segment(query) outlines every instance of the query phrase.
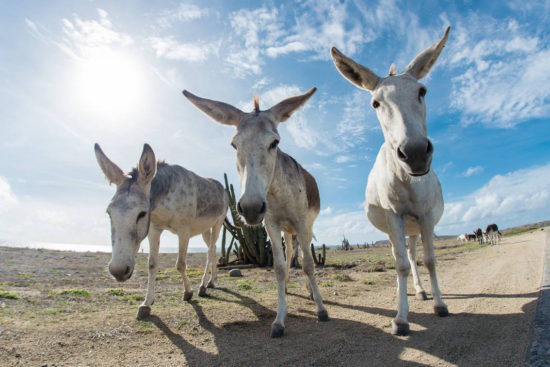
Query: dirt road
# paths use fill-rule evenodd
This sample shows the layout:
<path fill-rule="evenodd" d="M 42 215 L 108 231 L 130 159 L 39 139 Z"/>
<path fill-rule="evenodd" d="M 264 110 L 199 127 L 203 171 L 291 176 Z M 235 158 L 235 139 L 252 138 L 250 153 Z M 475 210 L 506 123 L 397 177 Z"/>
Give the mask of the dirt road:
<path fill-rule="evenodd" d="M 390 322 L 396 311 L 395 270 L 375 274 L 360 265 L 346 270 L 327 268 L 316 271 L 331 321 L 326 323 L 316 322 L 314 303 L 306 299 L 302 272 L 294 269 L 288 299 L 289 311 L 284 338 L 273 340 L 268 337 L 276 306 L 274 272 L 263 269 L 244 270 L 244 278 L 235 280 L 222 273 L 217 288 L 206 298 L 184 303 L 177 273 L 166 270 L 159 281 L 159 290 L 152 317 L 146 321 L 136 321 L 134 317 L 146 284 L 145 256 L 140 256 L 136 274 L 127 284 L 117 284 L 106 275 L 105 266 L 110 255 L 69 253 L 0 248 L 0 286 L 5 290 L 18 292 L 19 299 L 0 299 L 0 365 L 110 365 L 266 366 L 270 365 L 363 366 L 435 365 L 440 366 L 518 366 L 523 364 L 542 273 L 545 230 L 506 238 L 498 245 L 458 254 L 446 252 L 438 254 L 438 271 L 441 290 L 452 315 L 446 319 L 433 315 L 433 303 L 409 297 L 411 336 L 395 337 L 390 334 Z M 426 268 L 420 267 L 425 287 L 429 294 L 429 283 Z M 196 290 L 200 272 L 197 267 L 191 276 Z M 164 255 L 165 266 L 175 258 Z M 203 257 L 195 257 L 197 266 Z M 408 293 L 413 294 L 412 281 Z"/>

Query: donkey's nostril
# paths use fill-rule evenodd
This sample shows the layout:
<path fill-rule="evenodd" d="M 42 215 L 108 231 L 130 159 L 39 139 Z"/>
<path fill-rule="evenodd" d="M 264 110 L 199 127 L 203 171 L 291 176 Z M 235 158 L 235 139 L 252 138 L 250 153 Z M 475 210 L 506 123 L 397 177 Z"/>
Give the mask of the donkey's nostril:
<path fill-rule="evenodd" d="M 429 155 L 431 155 L 433 152 L 433 146 L 431 142 L 431 141 L 428 140 L 427 153 Z"/>
<path fill-rule="evenodd" d="M 262 203 L 262 207 L 260 209 L 260 214 L 264 214 L 266 211 L 266 204 L 264 200 Z"/>
<path fill-rule="evenodd" d="M 238 213 L 242 215 L 243 213 L 243 212 L 240 201 L 237 203 L 237 209 Z"/>
<path fill-rule="evenodd" d="M 125 276 L 128 276 L 131 272 L 131 270 L 129 266 L 126 267 Z"/>
<path fill-rule="evenodd" d="M 397 154 L 399 159 L 405 161 L 407 160 L 407 156 L 403 153 L 401 149 L 398 146 L 397 150 Z"/>

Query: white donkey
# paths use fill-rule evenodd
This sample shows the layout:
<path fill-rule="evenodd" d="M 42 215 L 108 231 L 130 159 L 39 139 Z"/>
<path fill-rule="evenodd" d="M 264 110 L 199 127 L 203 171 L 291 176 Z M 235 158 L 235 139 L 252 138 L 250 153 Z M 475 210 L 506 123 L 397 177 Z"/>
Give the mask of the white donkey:
<path fill-rule="evenodd" d="M 163 162 L 156 162 L 154 152 L 148 144 L 144 145 L 143 151 L 137 168 L 127 175 L 104 154 L 99 145 L 95 143 L 95 154 L 100 167 L 109 182 L 117 186 L 116 192 L 107 208 L 111 220 L 112 258 L 108 267 L 111 274 L 119 281 L 126 281 L 131 277 L 135 263 L 135 256 L 139 249 L 141 241 L 147 236 L 150 244 L 148 281 L 147 293 L 144 302 L 139 308 L 137 318 L 141 319 L 149 316 L 154 299 L 154 287 L 158 264 L 159 243 L 162 231 L 167 230 L 178 235 L 179 241 L 179 251 L 176 266 L 183 279 L 184 289 L 184 301 L 191 299 L 193 292 L 190 281 L 186 274 L 186 257 L 189 239 L 194 236 L 201 234 L 208 247 L 207 262 L 199 291 L 199 296 L 206 296 L 206 287 L 213 288 L 217 277 L 216 258 L 216 242 L 227 212 L 229 200 L 224 188 L 218 181 L 201 177 L 179 165 L 169 165 Z M 211 277 L 206 284 L 207 273 L 211 268 Z"/>
<path fill-rule="evenodd" d="M 317 316 L 320 321 L 328 321 L 328 314 L 323 304 L 314 276 L 313 260 L 309 248 L 312 237 L 312 227 L 320 209 L 320 199 L 317 185 L 314 178 L 290 156 L 282 152 L 278 147 L 280 139 L 277 129 L 279 123 L 288 119 L 292 113 L 304 104 L 317 89 L 313 88 L 305 94 L 287 99 L 265 111 L 260 111 L 257 99 L 255 99 L 255 111 L 246 113 L 228 104 L 201 98 L 186 91 L 182 92 L 193 104 L 218 123 L 234 126 L 237 130 L 230 143 L 236 150 L 237 168 L 241 178 L 242 195 L 238 201 L 237 209 L 248 225 L 258 225 L 265 217 L 265 226 L 271 240 L 274 262 L 274 267 L 278 284 L 278 302 L 277 315 L 271 327 L 271 337 L 281 337 L 284 333 L 284 323 L 287 312 L 285 288 L 288 268 L 292 254 L 292 235 L 296 234 L 303 256 L 303 269 L 308 278 L 308 287 L 317 306 Z M 283 231 L 287 248 L 287 267 L 282 248 L 281 231 Z"/>
<path fill-rule="evenodd" d="M 424 251 L 423 261 L 430 274 L 435 313 L 440 316 L 448 316 L 448 309 L 441 297 L 436 275 L 433 242 L 433 230 L 442 215 L 444 207 L 440 183 L 431 167 L 433 146 L 427 136 L 425 96 L 427 88 L 417 81 L 426 76 L 442 51 L 448 37 L 449 26 L 440 40 L 417 56 L 407 67 L 403 73 L 396 75 L 392 64 L 389 77 L 378 77 L 374 72 L 345 56 L 334 47 L 331 51 L 332 59 L 340 73 L 357 87 L 370 91 L 372 98 L 372 106 L 375 110 L 383 131 L 385 141 L 381 148 L 368 178 L 365 207 L 368 218 L 376 228 L 387 233 L 392 245 L 392 252 L 396 260 L 398 301 L 398 314 L 392 321 L 392 334 L 404 335 L 409 334 L 407 290 L 407 278 L 412 266 L 413 277 L 417 298 L 428 299 L 419 279 L 416 263 L 416 244 L 419 233 L 421 235 Z M 409 235 L 408 258 L 406 247 L 405 235 Z"/>

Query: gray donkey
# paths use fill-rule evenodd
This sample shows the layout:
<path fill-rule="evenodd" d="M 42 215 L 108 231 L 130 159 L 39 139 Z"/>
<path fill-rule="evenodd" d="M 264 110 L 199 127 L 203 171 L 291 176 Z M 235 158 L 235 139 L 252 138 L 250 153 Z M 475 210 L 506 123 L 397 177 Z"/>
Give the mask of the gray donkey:
<path fill-rule="evenodd" d="M 206 296 L 206 287 L 213 287 L 217 277 L 216 258 L 216 242 L 227 212 L 229 199 L 222 185 L 216 180 L 203 178 L 180 166 L 157 162 L 150 146 L 145 143 L 138 167 L 127 175 L 104 154 L 99 145 L 95 143 L 95 154 L 100 167 L 109 182 L 117 186 L 116 192 L 107 208 L 111 223 L 112 257 L 108 267 L 110 272 L 116 280 L 123 282 L 131 277 L 135 263 L 135 256 L 139 249 L 141 241 L 147 236 L 150 243 L 148 284 L 146 297 L 138 311 L 137 318 L 141 319 L 149 316 L 154 299 L 154 286 L 158 265 L 159 242 L 162 231 L 167 230 L 179 236 L 179 251 L 176 266 L 182 276 L 184 285 L 184 301 L 191 299 L 193 292 L 190 281 L 186 274 L 186 257 L 189 239 L 201 233 L 208 248 L 207 263 L 200 285 L 199 296 Z M 211 267 L 211 276 L 207 284 L 206 277 Z"/>
<path fill-rule="evenodd" d="M 271 327 L 271 338 L 281 337 L 284 333 L 284 323 L 287 312 L 285 286 L 288 279 L 282 247 L 281 232 L 283 230 L 287 247 L 287 259 L 292 250 L 292 235 L 296 234 L 303 256 L 303 269 L 308 278 L 308 288 L 312 294 L 317 306 L 317 316 L 320 321 L 328 321 L 328 314 L 323 304 L 319 290 L 314 277 L 313 260 L 309 248 L 312 237 L 312 227 L 320 209 L 320 202 L 318 188 L 314 178 L 290 156 L 281 151 L 278 147 L 280 139 L 277 129 L 279 123 L 287 120 L 293 112 L 303 105 L 317 89 L 313 88 L 305 94 L 286 99 L 268 110 L 260 112 L 258 100 L 255 99 L 255 111 L 246 113 L 228 104 L 201 98 L 186 91 L 182 93 L 197 107 L 216 122 L 236 127 L 236 132 L 232 139 L 231 144 L 236 151 L 237 168 L 240 175 L 242 194 L 237 204 L 237 210 L 249 226 L 259 224 L 265 217 L 265 226 L 271 240 L 274 260 L 274 267 L 278 284 L 278 302 L 277 315 Z"/>

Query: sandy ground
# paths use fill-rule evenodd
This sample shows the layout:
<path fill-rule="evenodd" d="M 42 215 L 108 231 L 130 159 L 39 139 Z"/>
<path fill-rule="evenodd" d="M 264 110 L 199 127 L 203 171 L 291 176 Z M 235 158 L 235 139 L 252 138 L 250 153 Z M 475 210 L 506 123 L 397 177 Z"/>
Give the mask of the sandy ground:
<path fill-rule="evenodd" d="M 426 366 L 519 366 L 523 363 L 536 307 L 537 291 L 541 280 L 545 232 L 539 230 L 506 238 L 500 244 L 461 253 L 438 251 L 438 270 L 440 285 L 451 314 L 449 318 L 439 318 L 433 314 L 433 302 L 415 300 L 411 281 L 409 282 L 411 335 L 399 338 L 390 334 L 390 320 L 396 314 L 395 269 L 375 273 L 361 257 L 373 256 L 366 250 L 355 250 L 355 266 L 349 269 L 325 268 L 316 270 L 331 321 L 323 324 L 316 320 L 314 303 L 307 300 L 302 270 L 293 270 L 288 299 L 289 312 L 284 338 L 269 339 L 270 325 L 275 315 L 276 295 L 273 272 L 265 269 L 243 270 L 243 278 L 229 278 L 226 271 L 220 273 L 218 288 L 210 291 L 209 297 L 199 299 L 195 294 L 191 302 L 182 302 L 182 287 L 174 267 L 175 255 L 161 255 L 162 270 L 152 316 L 146 321 L 134 320 L 146 286 L 146 257 L 140 254 L 133 278 L 125 284 L 117 283 L 105 272 L 109 254 L 75 253 L 6 248 L 0 248 L 0 290 L 17 292 L 19 299 L 0 298 L 0 365 L 48 366 L 79 365 L 108 366 L 118 365 L 163 366 L 232 366 L 306 365 L 323 366 Z M 190 276 L 197 290 L 201 271 L 198 267 L 204 260 L 204 255 L 194 255 L 191 260 Z M 419 267 L 428 294 L 430 289 L 426 268 Z"/>

